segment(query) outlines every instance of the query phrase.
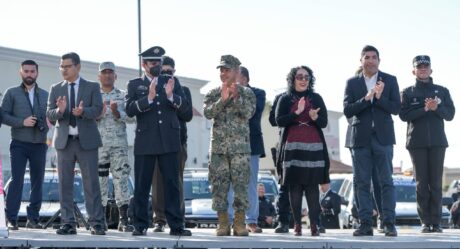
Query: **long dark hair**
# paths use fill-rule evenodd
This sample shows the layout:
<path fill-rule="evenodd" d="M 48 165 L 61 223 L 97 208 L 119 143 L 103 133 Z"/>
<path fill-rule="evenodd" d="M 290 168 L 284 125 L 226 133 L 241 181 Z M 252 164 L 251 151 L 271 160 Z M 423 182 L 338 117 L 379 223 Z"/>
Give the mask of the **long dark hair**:
<path fill-rule="evenodd" d="M 309 68 L 309 67 L 302 65 L 303 66 L 298 66 L 291 69 L 287 76 L 287 86 L 288 92 L 292 93 L 295 92 L 295 77 L 299 69 L 303 69 L 307 71 L 310 76 L 310 79 L 307 91 L 314 92 L 314 85 L 316 80 L 313 73 L 312 69 Z"/>

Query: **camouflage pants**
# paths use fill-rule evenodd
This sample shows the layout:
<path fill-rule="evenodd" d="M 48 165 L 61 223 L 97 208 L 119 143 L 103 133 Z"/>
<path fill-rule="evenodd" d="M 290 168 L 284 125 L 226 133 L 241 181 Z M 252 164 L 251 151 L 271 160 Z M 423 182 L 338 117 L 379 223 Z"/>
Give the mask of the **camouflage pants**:
<path fill-rule="evenodd" d="M 100 185 L 102 202 L 103 206 L 106 206 L 108 201 L 108 180 L 109 172 L 112 173 L 115 198 L 117 205 L 121 206 L 129 203 L 130 196 L 129 195 L 128 184 L 129 184 L 128 180 L 131 171 L 131 167 L 128 162 L 128 156 L 127 151 L 129 150 L 125 147 L 103 147 L 99 149 L 99 159 L 98 163 L 99 167 L 99 181 Z"/>
<path fill-rule="evenodd" d="M 230 183 L 233 185 L 234 191 L 234 198 L 233 207 L 235 211 L 244 211 L 248 209 L 249 205 L 247 191 L 248 187 L 250 170 L 249 166 L 250 155 L 238 153 L 230 155 L 228 154 L 221 154 L 211 153 L 211 158 L 209 164 L 209 180 L 211 185 L 212 197 L 212 208 L 217 211 L 227 211 L 229 204 L 227 200 L 227 196 L 229 191 Z"/>

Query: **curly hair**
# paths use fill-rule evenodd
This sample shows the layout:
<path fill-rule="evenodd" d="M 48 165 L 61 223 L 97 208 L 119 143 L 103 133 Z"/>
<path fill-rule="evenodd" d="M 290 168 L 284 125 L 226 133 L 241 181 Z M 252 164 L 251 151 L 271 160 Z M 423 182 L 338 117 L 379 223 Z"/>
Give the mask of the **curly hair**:
<path fill-rule="evenodd" d="M 308 86 L 308 91 L 314 92 L 314 86 L 316 79 L 314 76 L 312 69 L 309 68 L 309 67 L 302 65 L 303 66 L 298 66 L 291 69 L 287 76 L 287 86 L 288 92 L 292 92 L 291 93 L 295 91 L 295 77 L 299 69 L 303 69 L 307 71 L 311 78 L 310 79 Z"/>

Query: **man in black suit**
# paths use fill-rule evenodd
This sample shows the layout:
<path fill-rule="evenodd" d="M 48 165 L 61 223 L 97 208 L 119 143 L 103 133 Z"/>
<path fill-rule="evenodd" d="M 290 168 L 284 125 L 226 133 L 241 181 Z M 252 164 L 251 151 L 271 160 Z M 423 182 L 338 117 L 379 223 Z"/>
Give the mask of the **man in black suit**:
<path fill-rule="evenodd" d="M 73 196 L 75 165 L 77 160 L 82 174 L 86 209 L 89 217 L 89 222 L 92 227 L 91 234 L 98 235 L 105 235 L 104 226 L 104 218 L 98 174 L 98 148 L 102 146 L 101 136 L 97 127 L 96 119 L 101 114 L 103 106 L 99 83 L 87 81 L 79 75 L 81 67 L 79 55 L 72 52 L 62 55 L 60 67 L 64 81 L 54 84 L 51 88 L 47 108 L 47 116 L 50 121 L 56 124 L 53 139 L 53 143 L 57 153 L 61 220 L 62 226 L 55 232 L 60 235 L 68 235 L 77 233 L 75 228 L 76 224 L 74 213 L 74 200 Z"/>
<path fill-rule="evenodd" d="M 187 158 L 187 127 L 186 122 L 190 122 L 193 116 L 192 97 L 189 88 L 185 86 L 181 86 L 185 96 L 183 103 L 186 108 L 184 112 L 177 112 L 180 124 L 181 151 L 178 153 L 179 167 L 180 186 L 179 188 L 181 193 L 180 197 L 181 203 L 181 209 L 185 210 L 183 195 L 183 176 L 185 165 Z M 155 167 L 152 185 L 152 206 L 154 214 L 153 220 L 154 224 L 153 232 L 164 232 L 164 228 L 166 223 L 163 180 L 159 167 Z M 175 72 L 175 63 L 174 59 L 168 56 L 163 56 L 162 70 L 160 74 L 173 76 Z M 174 81 L 179 82 L 176 76 Z"/>
<path fill-rule="evenodd" d="M 181 86 L 173 77 L 160 76 L 162 59 L 165 52 L 163 48 L 156 46 L 141 53 L 144 76 L 129 81 L 127 85 L 126 108 L 127 115 L 131 117 L 136 116 L 137 124 L 134 148 L 135 160 L 134 164 L 135 178 L 134 205 L 134 236 L 145 235 L 149 225 L 148 207 L 149 193 L 152 182 L 154 167 L 158 166 L 163 177 L 166 219 L 170 228 L 170 235 L 179 236 L 190 236 L 191 232 L 184 229 L 184 212 L 181 208 L 179 176 L 179 168 L 178 153 L 181 149 L 180 132 L 180 124 L 177 113 L 185 111 L 184 96 Z"/>
<path fill-rule="evenodd" d="M 352 152 L 355 181 L 356 179 L 358 201 L 360 205 L 358 213 L 361 223 L 359 228 L 352 235 L 357 236 L 373 236 L 372 219 L 372 204 L 371 187 L 372 171 L 375 166 L 378 173 L 382 191 L 382 203 L 384 228 L 386 236 L 397 236 L 395 225 L 395 194 L 392 176 L 393 145 L 395 144 L 395 136 L 393 122 L 391 115 L 397 115 L 401 107 L 399 89 L 396 77 L 379 71 L 378 67 L 380 62 L 379 53 L 375 47 L 367 45 L 362 50 L 360 60 L 363 68 L 363 72 L 349 79 L 346 84 L 344 100 L 344 113 L 347 118 L 352 118 L 351 127 L 351 139 L 350 144 Z"/>
<path fill-rule="evenodd" d="M 321 193 L 320 194 L 320 203 L 321 207 L 320 222 L 320 232 L 323 233 L 325 232 L 325 229 L 340 229 L 339 218 L 339 214 L 341 210 L 341 197 L 335 192 L 330 188 L 330 183 L 322 184 L 320 186 Z"/>

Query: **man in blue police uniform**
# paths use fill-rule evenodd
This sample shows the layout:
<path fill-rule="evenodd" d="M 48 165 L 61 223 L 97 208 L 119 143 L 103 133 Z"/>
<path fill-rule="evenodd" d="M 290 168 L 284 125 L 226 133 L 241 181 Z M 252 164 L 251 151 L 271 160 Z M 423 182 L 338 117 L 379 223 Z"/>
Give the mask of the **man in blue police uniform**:
<path fill-rule="evenodd" d="M 454 118 L 455 112 L 455 108 L 448 89 L 440 85 L 435 84 L 431 75 L 432 73 L 430 57 L 426 55 L 418 55 L 413 60 L 413 74 L 416 78 L 416 84 L 403 90 L 402 95 L 402 106 L 400 114 L 401 120 L 407 122 L 407 135 L 406 148 L 408 149 L 415 170 L 416 188 L 417 209 L 422 225 L 421 233 L 442 232 L 441 224 L 442 208 L 442 180 L 445 154 L 448 143 L 444 128 L 444 121 L 450 121 Z"/>
<path fill-rule="evenodd" d="M 185 112 L 184 95 L 180 85 L 173 77 L 160 76 L 162 59 L 165 51 L 162 47 L 156 46 L 141 53 L 144 76 L 129 81 L 127 85 L 126 108 L 127 116 L 136 117 L 137 123 L 134 150 L 135 160 L 134 164 L 135 178 L 134 205 L 134 236 L 145 235 L 149 225 L 148 206 L 150 189 L 155 164 L 158 166 L 163 177 L 165 202 L 165 211 L 166 219 L 170 228 L 170 235 L 179 236 L 191 236 L 191 232 L 184 229 L 184 213 L 181 207 L 179 177 L 179 168 L 178 153 L 181 149 L 180 132 L 180 126 L 177 112 Z"/>

